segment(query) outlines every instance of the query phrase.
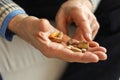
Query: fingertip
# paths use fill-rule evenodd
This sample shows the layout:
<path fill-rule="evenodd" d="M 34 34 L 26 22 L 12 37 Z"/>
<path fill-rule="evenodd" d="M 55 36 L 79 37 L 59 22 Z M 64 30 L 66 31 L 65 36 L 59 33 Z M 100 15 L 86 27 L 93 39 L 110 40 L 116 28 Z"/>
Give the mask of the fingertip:
<path fill-rule="evenodd" d="M 91 57 L 90 60 L 91 58 L 91 62 L 97 63 L 99 60 L 99 58 L 96 54 L 90 53 Z"/>
<path fill-rule="evenodd" d="M 102 58 L 99 59 L 101 60 L 107 60 L 107 55 L 105 54 L 103 54 Z"/>
<path fill-rule="evenodd" d="M 101 60 L 107 60 L 107 55 L 105 54 L 104 58 Z"/>
<path fill-rule="evenodd" d="M 99 47 L 99 43 L 98 43 L 94 41 L 90 41 L 89 44 L 90 47 Z"/>
<path fill-rule="evenodd" d="M 85 33 L 85 36 L 86 40 L 90 42 L 91 40 L 92 42 L 92 37 L 90 33 Z"/>
<path fill-rule="evenodd" d="M 107 59 L 107 55 L 103 52 L 97 51 L 98 52 L 94 52 L 99 58 L 101 60 L 106 60 Z"/>
<path fill-rule="evenodd" d="M 104 47 L 100 46 L 100 47 L 103 51 L 104 52 L 106 53 L 107 51 L 108 50 Z"/>
<path fill-rule="evenodd" d="M 93 60 L 94 63 L 97 63 L 99 60 L 98 56 L 96 56 Z"/>
<path fill-rule="evenodd" d="M 92 63 L 90 62 L 97 63 L 99 61 L 99 57 L 95 54 L 88 52 L 89 53 L 85 53 L 82 57 L 81 60 L 82 60 L 88 63 Z"/>

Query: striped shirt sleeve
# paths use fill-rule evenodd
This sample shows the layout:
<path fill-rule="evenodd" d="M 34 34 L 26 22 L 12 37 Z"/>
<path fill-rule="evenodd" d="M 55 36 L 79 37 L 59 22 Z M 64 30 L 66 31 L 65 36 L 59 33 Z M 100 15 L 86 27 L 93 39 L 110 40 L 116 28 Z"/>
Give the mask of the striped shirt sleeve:
<path fill-rule="evenodd" d="M 0 37 L 3 37 L 10 41 L 12 40 L 13 34 L 7 33 L 7 27 L 10 20 L 15 16 L 19 14 L 26 14 L 24 10 L 19 6 L 12 1 L 10 0 L 0 0 Z"/>

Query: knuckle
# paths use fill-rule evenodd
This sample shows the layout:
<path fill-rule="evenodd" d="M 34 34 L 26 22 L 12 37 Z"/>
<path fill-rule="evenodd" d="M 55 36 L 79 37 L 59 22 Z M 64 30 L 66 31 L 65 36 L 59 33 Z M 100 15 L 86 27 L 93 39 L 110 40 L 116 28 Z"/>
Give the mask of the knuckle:
<path fill-rule="evenodd" d="M 39 20 L 40 24 L 43 25 L 47 23 L 49 23 L 49 21 L 47 19 L 43 18 Z"/>
<path fill-rule="evenodd" d="M 81 13 L 82 9 L 80 6 L 80 5 L 74 5 L 71 9 L 71 11 L 80 11 Z"/>
<path fill-rule="evenodd" d="M 97 22 L 97 26 L 99 30 L 100 26 Z"/>
<path fill-rule="evenodd" d="M 97 23 L 95 25 L 97 30 L 98 29 L 100 28 L 99 22 L 98 22 L 96 17 L 93 17 L 93 23 Z"/>

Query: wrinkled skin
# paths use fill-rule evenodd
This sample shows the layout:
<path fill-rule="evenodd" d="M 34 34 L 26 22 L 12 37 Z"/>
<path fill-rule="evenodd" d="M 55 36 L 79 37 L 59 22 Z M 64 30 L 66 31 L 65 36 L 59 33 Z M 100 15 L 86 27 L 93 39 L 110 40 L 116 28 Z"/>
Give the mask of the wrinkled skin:
<path fill-rule="evenodd" d="M 100 47 L 97 43 L 89 40 L 87 32 L 87 29 L 83 29 L 85 28 L 88 28 L 88 33 L 90 31 L 91 33 L 91 29 L 90 25 L 87 22 L 89 22 L 90 21 L 84 22 L 88 19 L 86 19 L 89 15 L 86 17 L 83 13 L 88 14 L 88 12 L 91 12 L 88 9 L 84 11 L 80 6 L 80 8 L 77 8 L 78 5 L 79 7 L 79 5 L 76 0 L 73 4 L 75 6 L 74 10 L 73 8 L 68 9 L 68 12 L 65 12 L 64 8 L 67 7 L 66 4 L 69 4 L 68 7 L 72 7 L 69 5 L 73 3 L 70 2 L 63 4 L 62 9 L 62 14 L 60 8 L 60 14 L 58 14 L 58 18 L 56 19 L 60 20 L 60 23 L 57 22 L 60 30 L 62 30 L 65 34 L 66 32 L 65 28 L 66 24 L 70 22 L 72 21 L 70 20 L 75 21 L 75 22 L 78 26 L 76 33 L 74 37 L 79 40 L 83 39 L 83 36 L 86 35 L 85 39 L 88 39 L 90 44 L 90 48 L 84 54 L 80 52 L 74 52 L 66 48 L 65 49 L 65 45 L 58 43 L 52 42 L 48 37 L 50 33 L 54 31 L 59 31 L 53 27 L 49 22 L 47 19 L 40 19 L 33 16 L 27 16 L 23 14 L 18 15 L 13 18 L 10 22 L 8 26 L 9 29 L 24 40 L 40 51 L 44 55 L 47 57 L 52 58 L 56 58 L 69 62 L 79 62 L 83 63 L 98 62 L 100 60 L 105 60 L 107 59 L 106 50 L 104 47 Z M 63 23 L 62 20 L 66 22 L 68 22 L 64 24 L 63 25 L 62 27 L 61 25 L 61 29 L 59 25 L 61 22 Z M 59 19 L 59 16 L 65 17 L 65 19 Z M 84 18 L 78 18 L 76 17 L 78 16 L 82 17 L 81 16 L 83 15 Z M 77 11 L 79 11 L 79 9 L 80 9 L 81 14 L 79 15 Z M 80 33 L 78 34 L 79 28 L 80 29 L 82 29 Z M 82 27 L 79 27 L 83 25 L 83 24 L 87 24 Z M 73 12 L 76 16 L 72 16 Z M 75 3 L 77 3 L 76 7 L 75 5 Z M 67 17 L 65 16 L 66 14 L 68 15 Z M 76 34 L 77 34 L 79 35 L 77 37 Z M 92 34 L 94 34 L 94 32 L 93 32 Z M 67 13 L 70 12 L 72 13 Z M 92 13 L 91 14 L 93 17 Z M 89 25 L 89 26 L 85 26 L 88 25 Z M 87 34 L 82 34 L 85 33 Z M 80 21 L 78 20 L 80 19 Z M 92 21 L 94 21 L 93 19 Z M 82 11 L 84 12 L 81 12 Z M 66 21 L 67 20 L 69 21 Z M 94 28 L 93 30 L 94 31 Z M 79 38 L 80 36 L 80 39 Z"/>
<path fill-rule="evenodd" d="M 81 0 L 69 0 L 63 4 L 57 14 L 56 18 L 57 28 L 67 34 L 68 34 L 67 25 L 73 22 L 74 22 L 77 28 L 73 37 L 76 39 L 81 40 L 86 40 L 88 41 L 93 40 L 98 31 L 99 27 L 99 25 L 97 21 L 95 16 L 93 14 L 91 10 L 92 7 L 89 1 L 87 0 L 85 0 L 85 1 L 81 3 Z"/>

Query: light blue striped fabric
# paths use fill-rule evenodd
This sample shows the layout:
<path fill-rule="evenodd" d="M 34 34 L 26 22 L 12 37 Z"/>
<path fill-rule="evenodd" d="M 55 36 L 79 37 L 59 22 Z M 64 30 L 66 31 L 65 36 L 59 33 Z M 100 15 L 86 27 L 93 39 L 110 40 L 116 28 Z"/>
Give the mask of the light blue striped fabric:
<path fill-rule="evenodd" d="M 8 24 L 11 19 L 15 16 L 19 14 L 24 14 L 25 12 L 23 9 L 11 0 L 0 0 L 0 36 L 4 37 L 5 38 L 10 41 L 11 39 L 12 41 L 12 34 L 9 33 L 8 35 L 6 31 L 7 30 Z"/>

